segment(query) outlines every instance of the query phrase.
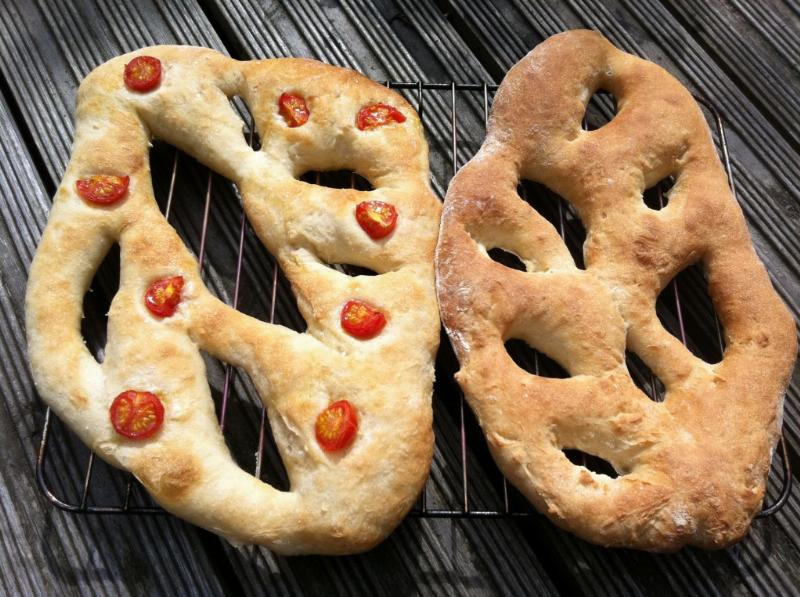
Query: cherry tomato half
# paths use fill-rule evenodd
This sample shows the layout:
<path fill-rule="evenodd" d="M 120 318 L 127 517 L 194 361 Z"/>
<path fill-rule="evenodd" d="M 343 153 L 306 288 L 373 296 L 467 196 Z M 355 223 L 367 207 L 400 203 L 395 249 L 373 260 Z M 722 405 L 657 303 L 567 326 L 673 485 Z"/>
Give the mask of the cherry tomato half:
<path fill-rule="evenodd" d="M 339 451 L 351 445 L 354 440 L 358 430 L 358 421 L 356 409 L 346 400 L 340 400 L 330 405 L 318 415 L 315 425 L 315 434 L 320 447 L 327 452 Z"/>
<path fill-rule="evenodd" d="M 149 91 L 156 87 L 160 82 L 161 78 L 161 63 L 159 59 L 145 55 L 136 57 L 130 62 L 126 64 L 124 71 L 124 81 L 126 86 L 131 90 L 139 92 L 144 92 Z"/>
<path fill-rule="evenodd" d="M 377 240 L 386 237 L 394 230 L 397 219 L 397 209 L 391 204 L 375 200 L 362 202 L 356 206 L 355 215 L 359 224 L 366 233 L 373 239 Z"/>
<path fill-rule="evenodd" d="M 383 312 L 360 300 L 349 300 L 344 306 L 341 312 L 340 320 L 343 328 L 348 334 L 360 339 L 369 339 L 378 335 L 386 325 L 386 318 Z"/>
<path fill-rule="evenodd" d="M 278 103 L 280 113 L 290 128 L 298 127 L 306 123 L 310 117 L 310 112 L 303 97 L 287 93 L 283 93 L 280 97 Z"/>
<path fill-rule="evenodd" d="M 118 395 L 112 403 L 109 412 L 112 424 L 117 432 L 125 437 L 136 440 L 148 438 L 155 434 L 162 426 L 164 415 L 164 408 L 160 399 L 153 393 L 128 390 Z"/>
<path fill-rule="evenodd" d="M 95 175 L 85 179 L 80 179 L 76 181 L 76 188 L 79 195 L 84 199 L 92 203 L 105 205 L 114 203 L 119 200 L 127 193 L 129 184 L 129 176 L 122 177 L 111 175 Z"/>
<path fill-rule="evenodd" d="M 357 126 L 361 131 L 375 128 L 392 122 L 401 123 L 405 122 L 406 118 L 397 108 L 387 104 L 379 103 L 362 108 L 357 115 Z"/>
<path fill-rule="evenodd" d="M 181 299 L 181 294 L 184 284 L 184 280 L 182 276 L 176 276 L 159 280 L 150 285 L 145 294 L 144 301 L 147 308 L 155 315 L 162 317 L 168 317 L 174 314 Z"/>

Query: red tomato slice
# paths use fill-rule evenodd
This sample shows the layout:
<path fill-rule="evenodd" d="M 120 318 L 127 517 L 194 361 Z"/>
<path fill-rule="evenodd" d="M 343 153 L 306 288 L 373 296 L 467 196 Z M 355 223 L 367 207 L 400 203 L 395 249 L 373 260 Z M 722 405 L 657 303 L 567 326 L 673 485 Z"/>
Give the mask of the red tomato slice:
<path fill-rule="evenodd" d="M 160 60 L 154 57 L 145 55 L 136 57 L 124 67 L 124 77 L 125 85 L 133 91 L 142 92 L 150 91 L 160 83 L 161 77 L 161 64 Z"/>
<path fill-rule="evenodd" d="M 309 118 L 310 112 L 303 97 L 287 93 L 283 93 L 280 97 L 278 103 L 279 107 L 279 111 L 290 128 L 298 127 L 306 123 Z"/>
<path fill-rule="evenodd" d="M 145 439 L 155 434 L 162 426 L 164 415 L 164 408 L 160 399 L 154 393 L 127 390 L 116 397 L 112 403 L 109 412 L 111 422 L 118 434 L 131 439 Z"/>
<path fill-rule="evenodd" d="M 330 405 L 318 415 L 315 426 L 315 434 L 320 447 L 327 452 L 338 451 L 348 447 L 354 440 L 358 430 L 358 421 L 356 409 L 346 400 L 340 400 Z"/>
<path fill-rule="evenodd" d="M 360 300 L 350 300 L 343 307 L 340 318 L 343 329 L 349 334 L 360 339 L 369 339 L 378 335 L 386 325 L 386 318 L 383 312 Z"/>
<path fill-rule="evenodd" d="M 361 131 L 371 129 L 394 122 L 399 123 L 405 122 L 406 118 L 397 108 L 387 104 L 379 103 L 362 108 L 357 116 L 357 126 Z"/>
<path fill-rule="evenodd" d="M 359 224 L 366 233 L 373 239 L 377 240 L 386 237 L 394 230 L 397 219 L 397 209 L 391 204 L 380 201 L 379 200 L 360 202 L 356 207 L 355 215 Z"/>
<path fill-rule="evenodd" d="M 129 176 L 122 177 L 111 175 L 95 175 L 85 179 L 80 179 L 76 181 L 76 188 L 79 195 L 84 199 L 92 203 L 101 204 L 112 204 L 119 200 L 127 193 L 129 184 Z"/>
<path fill-rule="evenodd" d="M 181 294 L 184 284 L 184 280 L 182 276 L 167 278 L 157 281 L 150 285 L 145 294 L 144 301 L 147 308 L 155 315 L 162 317 L 168 317 L 174 314 L 181 299 Z"/>

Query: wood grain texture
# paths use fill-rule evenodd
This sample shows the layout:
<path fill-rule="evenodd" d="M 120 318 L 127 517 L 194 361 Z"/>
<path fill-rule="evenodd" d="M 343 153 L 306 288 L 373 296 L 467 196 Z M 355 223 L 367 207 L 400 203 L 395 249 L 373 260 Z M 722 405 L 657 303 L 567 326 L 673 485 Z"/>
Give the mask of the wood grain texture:
<path fill-rule="evenodd" d="M 0 573 L 0 589 L 6 593 L 125 594 L 203 593 L 292 594 L 331 591 L 344 594 L 405 593 L 457 594 L 518 593 L 621 594 L 684 593 L 708 594 L 791 593 L 799 579 L 800 508 L 794 500 L 775 517 L 755 523 L 750 539 L 725 553 L 687 550 L 671 557 L 594 548 L 560 531 L 539 516 L 523 521 L 477 521 L 407 520 L 389 540 L 368 554 L 346 558 L 278 558 L 260 549 L 235 549 L 170 518 L 96 518 L 65 515 L 46 503 L 34 486 L 31 473 L 43 408 L 33 394 L 23 353 L 21 307 L 27 268 L 54 189 L 69 156 L 75 90 L 84 73 L 116 54 L 153 43 L 185 43 L 209 46 L 239 58 L 299 55 L 356 68 L 376 80 L 498 80 L 506 69 L 546 36 L 568 28 L 594 26 L 623 48 L 661 63 L 729 116 L 736 184 L 758 251 L 767 262 L 782 295 L 797 313 L 800 294 L 800 260 L 796 136 L 796 72 L 787 74 L 783 90 L 757 101 L 756 92 L 775 84 L 799 56 L 796 14 L 790 5 L 773 1 L 756 7 L 738 0 L 703 11 L 702 3 L 571 0 L 566 3 L 494 2 L 385 0 L 299 3 L 250 0 L 163 3 L 146 0 L 130 3 L 103 0 L 62 3 L 29 0 L 0 7 L 0 70 L 4 105 L 2 133 L 6 151 L 0 158 L 2 258 L 0 284 L 0 360 L 7 418 L 0 426 L 7 458 L 0 470 L 0 524 L 3 531 L 2 554 L 18 573 Z M 430 491 L 431 505 L 458 506 L 461 471 L 453 356 L 443 351 L 438 367 L 436 415 L 438 439 Z M 224 300 L 231 300 L 241 212 L 229 182 L 215 176 L 206 274 L 209 287 Z M 206 170 L 182 156 L 172 223 L 192 249 L 197 252 Z M 266 320 L 273 261 L 248 228 L 246 235 L 241 309 Z M 449 92 L 426 94 L 422 118 L 430 129 L 434 184 L 441 194 L 451 174 Z M 252 446 L 258 432 L 257 398 L 246 376 L 235 373 L 230 417 L 238 432 L 230 445 L 242 467 L 253 467 Z M 479 434 L 468 426 L 473 505 L 498 508 L 498 482 Z M 466 162 L 482 140 L 482 97 L 458 97 L 459 164 Z M 88 452 L 56 428 L 65 442 L 53 463 L 67 468 L 63 479 L 52 479 L 55 489 L 76 495 Z M 796 372 L 787 405 L 786 423 L 795 458 L 800 448 L 799 378 Z M 278 321 L 300 330 L 303 325 L 284 279 L 279 280 Z M 171 148 L 157 145 L 156 195 L 164 202 L 172 157 Z M 102 468 L 96 473 L 103 488 L 92 499 L 118 499 L 125 480 Z M 209 360 L 210 382 L 215 395 L 221 394 L 225 370 Z M 96 290 L 101 304 L 113 290 L 113 281 L 100 277 Z M 263 477 L 280 483 L 281 465 L 269 459 Z M 716 13 L 732 32 L 726 40 L 710 21 Z M 739 46 L 754 38 L 748 57 Z M 163 559 L 167 563 L 154 572 L 147 570 Z M 95 321 L 96 334 L 102 335 L 102 321 Z"/>

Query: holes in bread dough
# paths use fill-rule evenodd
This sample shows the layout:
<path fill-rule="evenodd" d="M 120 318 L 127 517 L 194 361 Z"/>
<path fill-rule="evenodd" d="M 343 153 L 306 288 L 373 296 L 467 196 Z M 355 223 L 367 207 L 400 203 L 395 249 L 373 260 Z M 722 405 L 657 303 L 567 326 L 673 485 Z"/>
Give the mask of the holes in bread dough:
<path fill-rule="evenodd" d="M 609 123 L 613 119 L 617 112 L 617 102 L 616 98 L 612 93 L 602 90 L 597 90 L 591 97 L 587 105 L 582 122 L 582 129 L 589 131 L 594 131 Z"/>
<path fill-rule="evenodd" d="M 327 266 L 339 272 L 352 277 L 361 276 L 373 276 L 380 275 L 375 271 L 361 266 L 350 264 L 334 264 L 328 263 Z"/>
<path fill-rule="evenodd" d="M 656 312 L 664 328 L 684 343 L 694 355 L 710 364 L 717 363 L 722 359 L 725 346 L 722 326 L 717 317 L 713 302 L 708 293 L 708 287 L 703 268 L 699 262 L 683 269 L 663 290 L 656 301 Z"/>
<path fill-rule="evenodd" d="M 521 271 L 528 271 L 525 265 L 519 257 L 513 253 L 497 247 L 495 247 L 487 251 L 489 257 L 494 261 L 506 267 Z"/>
<path fill-rule="evenodd" d="M 104 353 L 107 337 L 107 315 L 113 298 L 119 288 L 120 272 L 120 252 L 118 244 L 113 244 L 98 268 L 93 279 L 88 292 L 84 295 L 83 308 L 83 317 L 81 321 L 81 332 L 87 347 L 99 364 L 104 361 Z"/>
<path fill-rule="evenodd" d="M 637 354 L 626 350 L 626 362 L 627 368 L 632 380 L 639 389 L 652 400 L 658 402 L 663 401 L 665 393 L 665 387 L 663 383 L 651 370 Z"/>
<path fill-rule="evenodd" d="M 517 366 L 531 374 L 543 377 L 558 378 L 564 379 L 570 377 L 569 373 L 560 365 L 555 361 L 543 353 L 532 348 L 523 340 L 512 338 L 505 342 L 506 351 Z"/>
<path fill-rule="evenodd" d="M 262 405 L 256 389 L 250 378 L 243 369 L 231 368 L 230 375 L 228 399 L 226 404 L 224 424 L 226 429 L 236 430 L 236 433 L 225 433 L 226 442 L 235 461 L 242 470 L 254 475 L 258 472 L 258 477 L 280 491 L 289 490 L 289 479 L 273 436 L 271 423 L 268 418 L 264 422 L 263 449 L 259 457 L 260 430 L 262 411 Z M 209 381 L 214 399 L 217 416 L 221 421 L 222 398 L 225 375 L 224 364 L 204 354 Z"/>
<path fill-rule="evenodd" d="M 231 183 L 215 173 L 212 180 L 212 195 L 205 248 L 203 275 L 208 289 L 224 302 L 231 303 L 234 293 L 242 207 Z M 203 218 L 203 204 L 208 182 L 208 170 L 186 154 L 178 151 L 178 164 L 170 210 L 169 221 L 188 248 L 199 254 Z M 245 228 L 242 269 L 240 280 L 238 310 L 266 322 L 270 320 L 274 260 L 248 223 Z M 162 212 L 166 210 L 176 151 L 171 145 L 157 141 L 151 151 L 151 168 L 154 193 Z M 275 321 L 299 332 L 306 331 L 307 325 L 299 310 L 289 282 L 279 270 L 276 296 Z"/>
<path fill-rule="evenodd" d="M 304 182 L 317 185 L 340 189 L 354 189 L 362 191 L 370 191 L 374 190 L 373 185 L 366 178 L 351 170 L 321 171 L 312 170 L 301 175 L 298 179 Z"/>
<path fill-rule="evenodd" d="M 667 206 L 669 199 L 669 190 L 674 186 L 675 180 L 673 176 L 668 176 L 644 191 L 643 200 L 646 206 L 651 209 L 657 211 L 662 209 Z"/>
<path fill-rule="evenodd" d="M 289 281 L 277 265 L 274 259 L 255 237 L 251 245 L 246 240 L 245 257 L 246 257 L 240 281 L 238 310 L 262 321 L 279 324 L 301 333 L 306 331 L 308 326 L 301 312 Z M 272 286 L 275 268 L 278 268 L 275 295 L 274 320 L 270 321 L 272 315 L 271 302 L 273 291 Z"/>
<path fill-rule="evenodd" d="M 582 451 L 577 449 L 566 448 L 562 449 L 565 456 L 574 464 L 585 468 L 592 472 L 600 475 L 604 475 L 613 479 L 619 477 L 619 474 L 609 462 L 599 457 Z"/>
<path fill-rule="evenodd" d="M 571 204 L 542 184 L 528 180 L 522 180 L 518 188 L 519 196 L 528 203 L 535 210 L 552 224 L 563 240 L 574 260 L 577 268 L 585 269 L 583 253 L 583 248 L 586 238 L 586 231 L 579 216 Z"/>
<path fill-rule="evenodd" d="M 260 137 L 255 124 L 255 120 L 245 101 L 242 97 L 237 95 L 229 98 L 232 107 L 234 111 L 241 119 L 243 123 L 242 130 L 245 141 L 253 150 L 258 150 L 261 146 Z"/>

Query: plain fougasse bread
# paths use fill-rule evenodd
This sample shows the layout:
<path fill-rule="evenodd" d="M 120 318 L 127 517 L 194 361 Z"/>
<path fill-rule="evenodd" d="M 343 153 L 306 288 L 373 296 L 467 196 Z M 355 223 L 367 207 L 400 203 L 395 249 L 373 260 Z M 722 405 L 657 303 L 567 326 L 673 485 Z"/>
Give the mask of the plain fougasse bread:
<path fill-rule="evenodd" d="M 257 543 L 281 553 L 353 553 L 381 542 L 411 508 L 427 476 L 432 453 L 431 394 L 439 327 L 433 280 L 433 258 L 441 206 L 430 190 L 427 147 L 416 111 L 396 93 L 352 71 L 298 58 L 240 62 L 204 48 L 159 46 L 112 59 L 89 74 L 79 89 L 73 152 L 30 272 L 26 309 L 30 361 L 39 392 L 55 413 L 103 459 L 134 474 L 165 509 L 238 543 Z M 218 300 L 203 284 L 197 262 L 159 210 L 150 180 L 149 149 L 152 136 L 172 144 L 238 185 L 249 222 L 290 280 L 308 329 L 304 334 L 251 318 Z M 217 421 L 200 351 L 246 371 L 261 397 L 292 487 L 281 492 L 239 468 L 231 458 Z M 104 361 L 99 364 L 85 347 L 81 334 L 82 301 L 96 269 L 114 242 L 120 244 L 121 282 L 110 309 Z M 373 191 L 327 188 L 298 180 L 304 172 L 352 169 L 372 183 Z M 243 134 L 243 123 L 229 101 L 240 95 L 252 114 L 262 144 L 253 151 Z M 379 275 L 349 277 L 328 264 L 351 264 L 374 270 Z"/>
<path fill-rule="evenodd" d="M 704 116 L 689 92 L 661 67 L 618 50 L 596 32 L 574 31 L 554 36 L 537 47 L 510 70 L 496 94 L 486 140 L 478 153 L 454 178 L 447 193 L 437 253 L 437 289 L 442 317 L 460 362 L 459 381 L 502 471 L 538 509 L 559 525 L 588 540 L 605 545 L 663 551 L 689 544 L 718 549 L 742 538 L 762 502 L 771 457 L 780 431 L 783 397 L 796 355 L 795 325 L 752 248 L 745 220 L 730 190 Z M 683 268 L 701 262 L 725 336 L 724 359 L 713 365 L 695 356 L 660 324 L 654 306 L 659 293 Z M 585 270 L 578 269 L 555 228 L 517 194 L 522 178 L 539 182 L 570 202 L 586 226 Z M 515 364 L 503 345 L 510 338 L 520 339 L 557 361 L 571 376 L 566 380 L 531 375 Z M 666 385 L 666 400 L 657 404 L 636 387 L 625 367 L 625 350 L 635 353 Z M 588 99 L 599 89 L 615 95 L 618 109 L 612 121 L 594 131 L 581 130 Z M 620 475 L 613 479 L 572 463 L 563 452 L 572 448 L 606 459 Z M 663 210 L 649 209 L 642 193 L 670 174 L 676 180 Z M 498 247 L 516 254 L 527 267 L 523 273 L 491 260 L 486 251 Z"/>

